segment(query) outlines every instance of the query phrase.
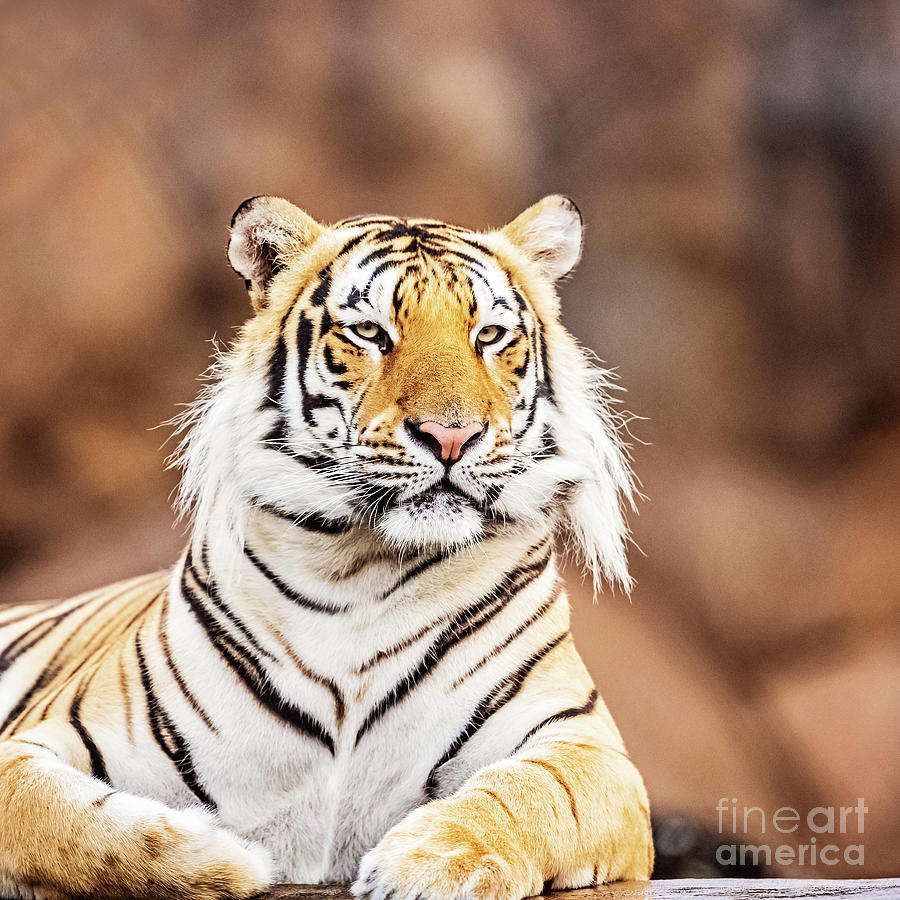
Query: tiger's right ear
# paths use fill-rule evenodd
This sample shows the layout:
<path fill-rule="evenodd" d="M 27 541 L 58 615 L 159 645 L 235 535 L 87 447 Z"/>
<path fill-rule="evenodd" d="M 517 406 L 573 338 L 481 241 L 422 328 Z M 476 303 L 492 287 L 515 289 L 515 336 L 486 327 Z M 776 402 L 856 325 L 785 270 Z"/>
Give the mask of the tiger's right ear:
<path fill-rule="evenodd" d="M 283 269 L 289 260 L 309 247 L 323 232 L 325 228 L 293 204 L 279 197 L 257 196 L 244 201 L 236 210 L 231 220 L 228 259 L 234 270 L 243 277 L 255 309 L 261 309 L 266 305 L 268 288 L 274 276 Z"/>

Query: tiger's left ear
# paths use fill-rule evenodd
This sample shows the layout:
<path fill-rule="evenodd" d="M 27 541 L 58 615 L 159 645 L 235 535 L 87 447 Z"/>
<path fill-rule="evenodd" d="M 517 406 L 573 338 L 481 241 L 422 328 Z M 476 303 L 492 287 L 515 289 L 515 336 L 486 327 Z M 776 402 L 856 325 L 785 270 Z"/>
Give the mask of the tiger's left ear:
<path fill-rule="evenodd" d="M 502 234 L 531 258 L 551 280 L 558 280 L 573 270 L 581 257 L 583 234 L 582 216 L 576 204 L 570 199 L 561 195 L 549 195 L 527 209 L 501 230 Z"/>
<path fill-rule="evenodd" d="M 289 259 L 305 250 L 325 231 L 325 227 L 287 200 L 272 196 L 257 196 L 243 202 L 232 216 L 228 249 L 229 262 L 237 273 L 243 277 L 255 309 L 263 308 L 267 302 L 267 292 L 273 278 L 286 264 Z"/>

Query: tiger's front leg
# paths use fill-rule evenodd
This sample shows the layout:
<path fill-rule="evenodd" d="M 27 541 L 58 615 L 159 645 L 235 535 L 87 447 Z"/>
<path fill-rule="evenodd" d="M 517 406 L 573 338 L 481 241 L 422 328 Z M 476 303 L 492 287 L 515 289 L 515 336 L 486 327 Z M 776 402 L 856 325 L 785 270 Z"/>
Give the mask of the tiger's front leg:
<path fill-rule="evenodd" d="M 572 888 L 617 880 L 648 880 L 654 863 L 647 796 L 639 774 L 617 742 L 605 743 L 604 729 L 584 728 L 580 737 L 569 726 L 563 734 L 546 728 L 509 759 L 477 771 L 455 794 L 417 808 L 385 835 L 379 844 L 363 858 L 353 894 L 373 900 L 464 900 L 515 900 L 540 893 L 548 881 L 554 888 Z"/>
<path fill-rule="evenodd" d="M 174 810 L 156 801 L 111 789 L 109 785 L 75 767 L 86 764 L 84 748 L 68 723 L 49 721 L 0 742 L 0 897 L 27 900 L 65 900 L 70 897 L 119 898 L 157 898 L 218 900 L 251 897 L 264 889 L 270 881 L 271 863 L 266 852 L 243 841 L 218 826 L 212 814 L 202 809 Z"/>

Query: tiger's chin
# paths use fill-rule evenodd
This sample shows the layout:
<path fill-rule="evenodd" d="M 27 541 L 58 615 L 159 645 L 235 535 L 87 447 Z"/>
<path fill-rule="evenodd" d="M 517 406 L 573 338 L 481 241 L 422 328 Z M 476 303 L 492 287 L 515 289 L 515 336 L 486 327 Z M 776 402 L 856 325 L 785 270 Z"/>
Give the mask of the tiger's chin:
<path fill-rule="evenodd" d="M 405 549 L 436 549 L 451 550 L 476 542 L 484 533 L 484 520 L 482 515 L 468 499 L 458 493 L 435 490 L 400 503 L 384 513 L 377 523 L 376 528 L 382 538 L 392 546 Z"/>

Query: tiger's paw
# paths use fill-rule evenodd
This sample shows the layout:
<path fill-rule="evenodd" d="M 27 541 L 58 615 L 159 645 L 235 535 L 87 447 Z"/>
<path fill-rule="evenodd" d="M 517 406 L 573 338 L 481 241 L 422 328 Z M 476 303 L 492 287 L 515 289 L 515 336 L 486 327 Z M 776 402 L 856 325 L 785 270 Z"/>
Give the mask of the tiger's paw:
<path fill-rule="evenodd" d="M 45 854 L 38 866 L 32 865 L 28 880 L 0 872 L 0 897 L 21 900 L 60 900 L 88 896 L 102 900 L 119 900 L 124 897 L 146 900 L 164 897 L 174 900 L 243 900 L 263 892 L 271 882 L 272 863 L 268 853 L 260 847 L 244 841 L 218 825 L 213 815 L 200 809 L 173 810 L 151 800 L 114 792 L 93 807 L 94 815 L 79 824 L 76 841 L 53 853 Z"/>
<path fill-rule="evenodd" d="M 543 882 L 539 874 L 512 845 L 508 834 L 494 833 L 471 822 L 447 801 L 438 801 L 415 810 L 389 832 L 361 861 L 358 877 L 351 887 L 352 894 L 361 900 L 480 900 L 515 900 L 541 893 Z"/>
<path fill-rule="evenodd" d="M 201 810 L 166 811 L 164 818 L 165 825 L 162 830 L 144 832 L 142 839 L 149 856 L 156 849 L 162 862 L 167 856 L 173 867 L 169 876 L 186 898 L 226 898 L 240 900 L 259 894 L 271 884 L 273 867 L 271 856 L 264 848 L 241 839 L 227 830 L 218 826 L 213 815 Z"/>

